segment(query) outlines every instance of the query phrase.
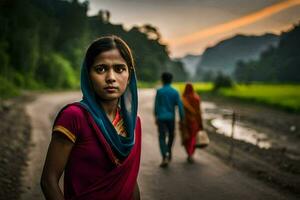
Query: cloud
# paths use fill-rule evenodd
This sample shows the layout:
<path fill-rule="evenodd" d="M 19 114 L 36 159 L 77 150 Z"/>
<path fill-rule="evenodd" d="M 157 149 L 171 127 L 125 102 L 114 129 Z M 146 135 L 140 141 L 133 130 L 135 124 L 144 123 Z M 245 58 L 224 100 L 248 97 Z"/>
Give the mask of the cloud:
<path fill-rule="evenodd" d="M 256 22 L 266 18 L 289 8 L 300 5 L 300 0 L 288 0 L 283 2 L 272 5 L 263 9 L 250 14 L 246 15 L 234 20 L 221 24 L 201 30 L 185 36 L 165 41 L 172 47 L 179 47 L 185 45 L 191 44 L 191 43 L 199 41 L 201 39 L 205 38 L 219 34 L 225 33 L 234 29 L 242 27 Z"/>

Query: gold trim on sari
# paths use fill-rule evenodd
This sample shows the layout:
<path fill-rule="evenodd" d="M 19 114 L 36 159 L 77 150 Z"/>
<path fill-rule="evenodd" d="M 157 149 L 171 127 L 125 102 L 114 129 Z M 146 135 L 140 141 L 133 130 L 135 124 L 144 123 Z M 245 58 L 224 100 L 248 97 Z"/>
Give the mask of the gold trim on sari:
<path fill-rule="evenodd" d="M 69 138 L 74 144 L 76 140 L 76 136 L 74 134 L 64 127 L 60 125 L 58 125 L 53 128 L 53 132 L 55 131 L 59 132 L 63 134 L 68 138 Z"/>

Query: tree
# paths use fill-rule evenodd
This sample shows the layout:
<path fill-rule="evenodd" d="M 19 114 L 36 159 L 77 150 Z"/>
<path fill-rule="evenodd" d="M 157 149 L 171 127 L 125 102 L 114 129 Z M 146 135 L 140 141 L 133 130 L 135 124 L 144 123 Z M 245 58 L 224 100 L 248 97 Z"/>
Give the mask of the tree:
<path fill-rule="evenodd" d="M 213 90 L 216 91 L 220 89 L 221 88 L 229 88 L 233 86 L 233 83 L 229 76 L 224 75 L 220 72 L 219 71 L 216 77 L 214 82 L 214 86 Z"/>

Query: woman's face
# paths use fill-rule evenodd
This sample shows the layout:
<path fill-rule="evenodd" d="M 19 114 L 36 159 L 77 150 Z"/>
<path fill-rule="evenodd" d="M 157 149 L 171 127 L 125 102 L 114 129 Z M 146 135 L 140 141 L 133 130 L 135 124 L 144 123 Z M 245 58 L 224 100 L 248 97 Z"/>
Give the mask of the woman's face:
<path fill-rule="evenodd" d="M 129 80 L 129 69 L 125 61 L 122 57 L 118 49 L 114 49 L 107 51 L 103 52 L 96 56 L 93 64 L 91 68 L 89 73 L 93 88 L 96 93 L 102 100 L 107 101 L 114 101 L 118 99 L 125 91 Z"/>

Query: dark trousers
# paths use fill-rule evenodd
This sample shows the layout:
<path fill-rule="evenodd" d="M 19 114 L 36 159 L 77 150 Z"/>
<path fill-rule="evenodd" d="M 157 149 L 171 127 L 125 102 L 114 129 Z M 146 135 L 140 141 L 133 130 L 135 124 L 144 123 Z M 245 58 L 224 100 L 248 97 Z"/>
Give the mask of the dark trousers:
<path fill-rule="evenodd" d="M 171 157 L 172 151 L 172 147 L 174 139 L 174 134 L 175 120 L 159 120 L 157 121 L 159 136 L 159 144 L 161 153 L 163 158 L 167 158 L 166 157 L 168 153 Z"/>

